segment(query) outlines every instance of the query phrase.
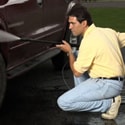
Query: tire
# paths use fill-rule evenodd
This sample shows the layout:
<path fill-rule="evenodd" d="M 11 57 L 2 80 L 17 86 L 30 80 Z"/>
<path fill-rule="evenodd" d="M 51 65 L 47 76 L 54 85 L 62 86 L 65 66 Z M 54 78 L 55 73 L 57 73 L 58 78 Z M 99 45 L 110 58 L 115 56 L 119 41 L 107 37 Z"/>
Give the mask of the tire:
<path fill-rule="evenodd" d="M 0 53 L 0 108 L 1 108 L 4 97 L 6 88 L 6 75 L 5 64 L 2 56 Z"/>
<path fill-rule="evenodd" d="M 68 58 L 66 54 L 67 53 L 65 53 L 61 51 L 58 55 L 55 56 L 51 59 L 54 67 L 56 70 L 62 70 L 62 69 L 65 65 L 65 69 L 69 69 L 69 65 Z M 64 39 L 66 41 L 70 41 L 70 39 L 71 31 L 67 29 L 66 30 L 66 31 Z"/>

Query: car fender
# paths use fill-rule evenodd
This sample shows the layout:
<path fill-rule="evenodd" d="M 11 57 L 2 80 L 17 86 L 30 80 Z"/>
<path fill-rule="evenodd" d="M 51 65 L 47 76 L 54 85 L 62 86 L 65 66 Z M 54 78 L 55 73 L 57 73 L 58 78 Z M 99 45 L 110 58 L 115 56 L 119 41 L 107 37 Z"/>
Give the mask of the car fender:
<path fill-rule="evenodd" d="M 74 0 L 70 2 L 67 9 L 67 14 L 77 2 Z"/>

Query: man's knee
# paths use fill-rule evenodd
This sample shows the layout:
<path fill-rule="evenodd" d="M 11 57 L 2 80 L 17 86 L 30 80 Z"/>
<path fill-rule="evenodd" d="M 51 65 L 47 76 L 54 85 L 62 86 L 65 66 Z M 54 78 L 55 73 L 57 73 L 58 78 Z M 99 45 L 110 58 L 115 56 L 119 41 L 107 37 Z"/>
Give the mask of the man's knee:
<path fill-rule="evenodd" d="M 59 99 L 58 97 L 57 103 L 60 108 L 64 111 L 70 111 L 70 104 L 65 100 L 64 100 L 60 97 Z"/>

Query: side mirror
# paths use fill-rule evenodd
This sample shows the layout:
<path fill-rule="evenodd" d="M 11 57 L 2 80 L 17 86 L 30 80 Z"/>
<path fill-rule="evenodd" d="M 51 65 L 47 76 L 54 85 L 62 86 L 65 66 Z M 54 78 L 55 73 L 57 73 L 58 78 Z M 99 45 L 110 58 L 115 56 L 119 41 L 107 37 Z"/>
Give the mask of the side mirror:
<path fill-rule="evenodd" d="M 1 6 L 7 3 L 9 0 L 0 0 L 0 6 Z"/>

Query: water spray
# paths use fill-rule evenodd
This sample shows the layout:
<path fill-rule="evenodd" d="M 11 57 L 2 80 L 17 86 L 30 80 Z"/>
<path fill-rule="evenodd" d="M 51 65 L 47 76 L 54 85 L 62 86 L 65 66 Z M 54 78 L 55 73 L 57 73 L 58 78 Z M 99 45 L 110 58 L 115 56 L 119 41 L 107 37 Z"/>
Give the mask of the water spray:
<path fill-rule="evenodd" d="M 5 43 L 17 41 L 27 42 L 40 43 L 53 44 L 63 44 L 60 42 L 51 41 L 45 40 L 39 40 L 27 38 L 21 38 L 15 35 L 2 30 L 0 30 L 0 43 Z M 73 47 L 77 47 L 80 45 L 70 43 L 71 46 Z"/>

